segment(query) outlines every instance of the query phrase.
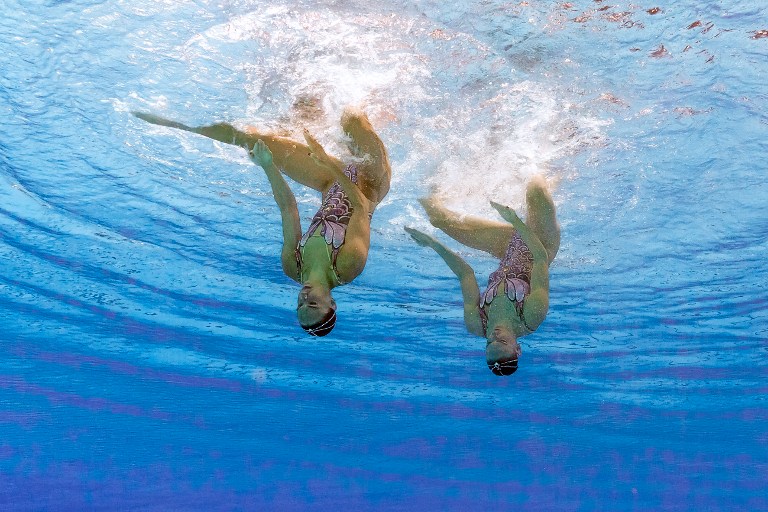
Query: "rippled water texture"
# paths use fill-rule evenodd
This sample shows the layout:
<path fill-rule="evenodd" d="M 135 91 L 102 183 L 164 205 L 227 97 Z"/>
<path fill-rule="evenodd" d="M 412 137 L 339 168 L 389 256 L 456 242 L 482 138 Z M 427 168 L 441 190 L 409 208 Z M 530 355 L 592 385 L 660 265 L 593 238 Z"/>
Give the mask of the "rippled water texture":
<path fill-rule="evenodd" d="M 695 0 L 662 3 L 374 1 L 136 0 L 82 1 L 4 0 L 0 29 L 0 510 L 768 510 L 766 239 L 768 235 L 768 11 L 762 0 L 726 3 Z M 392 191 L 373 217 L 373 240 L 367 269 L 355 282 L 335 291 L 340 320 L 330 337 L 308 339 L 295 321 L 296 286 L 279 270 L 280 219 L 264 175 L 239 148 L 143 122 L 129 114 L 139 109 L 195 125 L 220 121 L 261 126 L 295 136 L 307 125 L 334 154 L 345 155 L 338 117 L 347 104 L 362 105 L 389 149 L 393 170 Z M 484 340 L 471 337 L 463 327 L 459 284 L 435 254 L 412 243 L 403 226 L 426 229 L 468 258 L 482 283 L 495 264 L 489 256 L 459 247 L 429 226 L 416 199 L 433 191 L 456 211 L 495 218 L 489 199 L 521 208 L 525 183 L 543 173 L 552 188 L 564 236 L 551 272 L 550 314 L 536 333 L 524 339 L 520 371 L 499 379 L 484 366 Z M 316 193 L 294 186 L 305 224 L 320 201 Z"/>

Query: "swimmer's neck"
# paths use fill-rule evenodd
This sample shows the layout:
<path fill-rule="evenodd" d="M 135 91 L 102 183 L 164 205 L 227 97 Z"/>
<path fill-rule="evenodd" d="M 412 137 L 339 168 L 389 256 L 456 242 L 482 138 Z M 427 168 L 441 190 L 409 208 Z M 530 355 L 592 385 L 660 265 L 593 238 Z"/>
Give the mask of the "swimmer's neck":
<path fill-rule="evenodd" d="M 330 290 L 336 286 L 335 280 L 332 274 L 332 269 L 324 261 L 318 264 L 311 261 L 305 261 L 301 279 L 302 277 L 302 287 L 309 287 L 319 289 L 325 289 Z"/>
<path fill-rule="evenodd" d="M 494 331 L 498 331 L 511 333 L 516 339 L 531 333 L 520 319 L 511 301 L 505 299 L 503 302 L 508 303 L 511 308 L 511 312 L 508 307 L 489 308 L 488 315 L 488 321 L 486 331 L 487 338 L 490 340 L 493 335 Z M 497 303 L 497 300 L 492 301 Z"/>

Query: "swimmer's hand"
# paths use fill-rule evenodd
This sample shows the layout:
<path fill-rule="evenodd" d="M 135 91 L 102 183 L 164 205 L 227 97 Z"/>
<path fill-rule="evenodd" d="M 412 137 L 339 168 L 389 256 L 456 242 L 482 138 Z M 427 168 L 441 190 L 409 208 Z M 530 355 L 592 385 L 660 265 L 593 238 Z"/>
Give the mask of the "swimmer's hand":
<path fill-rule="evenodd" d="M 314 162 L 321 166 L 335 168 L 333 161 L 316 139 L 311 135 L 307 129 L 304 129 L 303 133 L 310 150 L 310 156 Z"/>
<path fill-rule="evenodd" d="M 512 209 L 495 202 L 491 201 L 491 206 L 497 210 L 502 217 L 513 225 L 525 243 L 533 254 L 535 261 L 548 261 L 548 256 L 546 250 L 540 240 L 536 235 L 519 217 Z"/>
<path fill-rule="evenodd" d="M 522 221 L 513 209 L 495 202 L 494 201 L 490 201 L 491 206 L 498 211 L 501 216 L 516 227 L 518 227 L 523 223 Z"/>
<path fill-rule="evenodd" d="M 336 161 L 328 155 L 323 148 L 309 132 L 308 130 L 304 129 L 304 136 L 309 148 L 311 159 L 320 167 L 330 171 L 330 175 L 335 181 L 339 183 L 346 194 L 348 195 L 353 207 L 360 207 L 365 209 L 369 212 L 373 212 L 373 205 L 357 186 L 344 172 L 338 161 Z"/>
<path fill-rule="evenodd" d="M 265 170 L 272 167 L 273 163 L 273 158 L 272 153 L 263 140 L 259 139 L 254 145 L 252 149 L 249 151 L 246 144 L 245 149 L 249 152 L 249 156 L 254 163 L 260 166 Z"/>
<path fill-rule="evenodd" d="M 430 236 L 422 232 L 412 228 L 406 226 L 404 229 L 412 238 L 415 242 L 421 246 L 426 247 L 434 247 L 436 240 Z"/>

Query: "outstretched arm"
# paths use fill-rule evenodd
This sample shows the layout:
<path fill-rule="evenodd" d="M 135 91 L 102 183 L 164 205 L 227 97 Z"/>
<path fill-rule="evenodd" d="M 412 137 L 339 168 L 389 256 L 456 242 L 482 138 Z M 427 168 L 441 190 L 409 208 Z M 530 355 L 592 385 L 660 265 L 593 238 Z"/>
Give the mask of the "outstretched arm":
<path fill-rule="evenodd" d="M 301 225 L 296 200 L 290 188 L 273 162 L 272 153 L 263 141 L 259 139 L 249 152 L 249 156 L 253 162 L 263 168 L 271 185 L 274 198 L 281 212 L 283 236 L 283 248 L 281 254 L 281 258 L 283 269 L 286 275 L 297 281 L 300 279 L 295 253 L 296 248 L 301 237 Z"/>
<path fill-rule="evenodd" d="M 534 330 L 543 322 L 548 310 L 549 292 L 548 253 L 542 243 L 532 230 L 526 225 L 512 209 L 494 202 L 490 203 L 500 214 L 504 218 L 514 226 L 522 239 L 531 251 L 534 260 L 531 275 L 531 290 L 524 303 L 523 310 L 523 317 L 528 328 Z"/>
<path fill-rule="evenodd" d="M 481 320 L 479 314 L 479 308 L 480 290 L 473 269 L 458 255 L 430 236 L 413 228 L 405 227 L 406 232 L 421 246 L 430 247 L 441 256 L 449 267 L 459 279 L 463 296 L 465 325 L 470 333 L 480 336 L 484 336 Z"/>
<path fill-rule="evenodd" d="M 304 136 L 310 150 L 312 158 L 318 166 L 321 166 L 333 175 L 334 179 L 338 182 L 349 197 L 353 207 L 358 207 L 363 208 L 367 211 L 370 211 L 371 203 L 357 186 L 344 173 L 341 165 L 337 164 L 338 160 L 334 159 L 327 154 L 324 149 L 310 133 L 305 128 Z"/>

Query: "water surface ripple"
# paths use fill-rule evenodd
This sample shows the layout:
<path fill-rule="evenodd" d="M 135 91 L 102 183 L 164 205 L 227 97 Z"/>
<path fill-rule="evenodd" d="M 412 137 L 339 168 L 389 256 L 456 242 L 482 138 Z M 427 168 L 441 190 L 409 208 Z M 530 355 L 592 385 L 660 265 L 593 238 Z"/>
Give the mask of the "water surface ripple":
<path fill-rule="evenodd" d="M 768 234 L 768 124 L 766 8 L 756 0 L 729 7 L 702 0 L 660 4 L 580 2 L 294 1 L 8 1 L 0 25 L 0 423 L 0 507 L 4 510 L 473 510 L 768 510 L 767 302 L 764 285 Z M 336 154 L 344 149 L 338 118 L 346 104 L 363 105 L 390 151 L 393 189 L 373 218 L 373 242 L 365 273 L 338 292 L 339 323 L 330 337 L 309 340 L 295 322 L 296 286 L 279 271 L 280 219 L 264 175 L 235 147 L 141 122 L 130 110 L 149 111 L 194 125 L 222 121 L 282 130 L 296 137 L 306 125 Z M 473 263 L 482 283 L 496 263 L 484 254 L 459 247 L 429 226 L 416 200 L 433 191 L 458 212 L 494 217 L 489 199 L 520 208 L 526 181 L 542 173 L 551 184 L 563 230 L 563 244 L 551 271 L 551 312 L 536 333 L 524 339 L 521 369 L 511 378 L 498 379 L 484 367 L 484 341 L 470 337 L 463 327 L 459 286 L 436 255 L 411 243 L 404 225 L 429 230 Z M 320 201 L 313 192 L 295 186 L 305 223 Z"/>

